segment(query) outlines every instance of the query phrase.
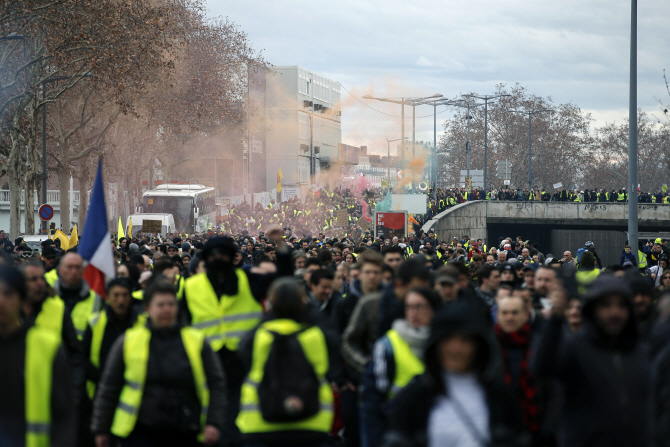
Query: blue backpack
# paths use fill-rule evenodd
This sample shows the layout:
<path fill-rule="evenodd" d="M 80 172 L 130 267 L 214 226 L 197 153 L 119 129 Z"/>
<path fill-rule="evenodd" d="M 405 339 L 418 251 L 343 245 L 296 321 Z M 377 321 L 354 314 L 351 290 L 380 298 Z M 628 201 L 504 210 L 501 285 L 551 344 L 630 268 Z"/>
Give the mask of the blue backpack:
<path fill-rule="evenodd" d="M 577 261 L 579 264 L 580 258 L 580 256 L 586 251 L 586 247 L 584 247 L 579 249 L 578 248 L 577 255 Z"/>

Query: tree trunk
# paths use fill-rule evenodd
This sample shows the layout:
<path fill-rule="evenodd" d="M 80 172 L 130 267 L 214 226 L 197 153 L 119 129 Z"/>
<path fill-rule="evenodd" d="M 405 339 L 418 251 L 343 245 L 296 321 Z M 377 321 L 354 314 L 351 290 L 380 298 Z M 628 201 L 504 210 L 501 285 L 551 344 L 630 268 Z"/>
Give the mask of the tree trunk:
<path fill-rule="evenodd" d="M 36 234 L 35 227 L 35 202 L 34 200 L 36 179 L 33 172 L 29 176 L 27 175 L 25 179 L 25 233 L 28 235 Z"/>
<path fill-rule="evenodd" d="M 70 197 L 69 196 L 69 183 L 70 175 L 69 170 L 65 167 L 58 170 L 58 179 L 60 195 L 60 220 L 64 232 L 68 231 L 71 225 L 71 220 L 69 204 Z M 81 205 L 80 207 L 80 216 L 81 214 Z M 80 198 L 82 194 L 80 190 Z"/>
<path fill-rule="evenodd" d="M 85 221 L 88 208 L 88 197 L 89 181 L 87 157 L 80 160 L 80 168 L 78 177 L 80 188 L 80 199 L 78 219 L 78 230 L 79 234 L 83 234 Z"/>
<path fill-rule="evenodd" d="M 9 231 L 11 240 L 17 237 L 21 234 L 20 222 L 21 224 L 21 199 L 20 176 L 21 170 L 20 153 L 20 138 L 19 133 L 14 127 L 10 132 L 12 148 L 7 161 L 9 176 L 10 206 L 10 229 Z"/>

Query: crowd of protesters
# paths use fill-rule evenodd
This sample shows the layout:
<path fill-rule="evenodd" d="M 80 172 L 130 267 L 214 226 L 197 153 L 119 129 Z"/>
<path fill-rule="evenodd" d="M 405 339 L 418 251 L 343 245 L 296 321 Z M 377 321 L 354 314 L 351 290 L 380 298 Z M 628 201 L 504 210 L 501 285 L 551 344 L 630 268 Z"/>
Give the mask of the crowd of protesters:
<path fill-rule="evenodd" d="M 95 293 L 84 277 L 85 265 L 76 247 L 63 252 L 52 239 L 44 242 L 41 252 L 33 252 L 19 239 L 0 244 L 0 370 L 0 445 L 25 446 L 292 446 L 657 446 L 668 445 L 670 421 L 670 276 L 667 241 L 659 239 L 640 244 L 636 253 L 623 246 L 620 264 L 604 266 L 592 241 L 556 254 L 545 253 L 541 243 L 517 236 L 488 242 L 463 235 L 438 235 L 414 225 L 407 237 L 375 237 L 358 222 L 383 196 L 378 191 L 359 198 L 337 191 L 256 210 L 236 207 L 223 225 L 195 235 L 176 232 L 161 238 L 140 235 L 109 241 L 116 260 L 116 278 L 108 278 L 105 297 Z M 343 229 L 328 224 L 337 206 L 347 207 L 351 222 Z"/>

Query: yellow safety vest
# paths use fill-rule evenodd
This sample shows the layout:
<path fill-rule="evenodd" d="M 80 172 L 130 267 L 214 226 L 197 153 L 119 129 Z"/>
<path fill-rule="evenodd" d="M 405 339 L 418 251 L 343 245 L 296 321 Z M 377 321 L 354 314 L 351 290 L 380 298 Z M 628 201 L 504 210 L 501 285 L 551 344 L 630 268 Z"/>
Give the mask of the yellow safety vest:
<path fill-rule="evenodd" d="M 108 319 L 105 310 L 103 310 L 92 315 L 89 321 L 89 326 L 91 327 L 92 337 L 89 358 L 92 365 L 99 369 L 100 367 L 100 351 Z M 91 381 L 87 381 L 87 391 L 90 399 L 93 399 L 95 394 L 96 384 Z"/>
<path fill-rule="evenodd" d="M 253 297 L 247 276 L 242 269 L 235 269 L 238 281 L 238 293 L 233 296 L 223 295 L 219 300 L 205 273 L 196 274 L 186 280 L 185 287 L 188 308 L 191 314 L 192 326 L 202 331 L 215 352 L 225 347 L 235 352 L 242 337 L 255 328 L 259 323 L 263 314 L 262 307 Z"/>
<path fill-rule="evenodd" d="M 45 273 L 44 277 L 49 286 L 53 287 L 55 283 L 58 279 L 57 269 L 55 268 Z"/>
<path fill-rule="evenodd" d="M 24 387 L 25 405 L 25 420 L 26 426 L 25 447 L 51 447 L 51 406 L 53 363 L 56 357 L 60 344 L 60 338 L 50 330 L 38 326 L 34 326 L 27 331 L 26 338 L 25 367 L 25 383 Z"/>
<path fill-rule="evenodd" d="M 103 303 L 101 297 L 91 290 L 89 294 L 88 298 L 77 303 L 72 310 L 70 315 L 77 337 L 80 341 L 82 340 L 90 317 L 92 314 L 101 310 Z"/>
<path fill-rule="evenodd" d="M 136 326 L 126 331 L 123 346 L 123 352 L 125 367 L 124 377 L 125 383 L 119 398 L 111 429 L 112 434 L 122 438 L 128 437 L 135 427 L 142 400 L 147 370 L 151 332 L 146 326 Z M 201 406 L 201 432 L 198 439 L 202 442 L 204 438 L 204 429 L 209 403 L 209 392 L 202 359 L 202 351 L 204 343 L 204 338 L 202 333 L 189 327 L 181 328 L 181 335 L 185 350 L 189 359 L 194 379 L 195 387 Z"/>
<path fill-rule="evenodd" d="M 587 292 L 588 286 L 600 275 L 600 270 L 596 268 L 592 270 L 579 270 L 575 273 L 575 277 L 577 282 L 578 288 L 578 292 L 583 295 Z"/>
<path fill-rule="evenodd" d="M 263 379 L 265 366 L 274 338 L 270 331 L 285 335 L 296 333 L 304 327 L 292 319 L 278 319 L 263 323 L 256 332 L 253 343 L 253 349 L 251 369 L 241 389 L 240 413 L 237 418 L 236 423 L 241 433 L 262 433 L 295 430 L 321 432 L 328 433 L 331 429 L 333 418 L 333 392 L 325 376 L 329 368 L 329 357 L 325 337 L 322 331 L 316 326 L 306 329 L 296 336 L 308 361 L 313 367 L 317 377 L 321 384 L 319 390 L 320 411 L 315 415 L 302 421 L 290 423 L 271 423 L 264 420 L 259 407 L 258 387 Z"/>
<path fill-rule="evenodd" d="M 642 251 L 638 250 L 638 268 L 646 268 L 647 264 L 647 260 L 646 253 L 645 255 Z"/>
<path fill-rule="evenodd" d="M 62 329 L 65 307 L 63 300 L 57 297 L 47 297 L 43 302 L 41 310 L 37 316 L 35 321 L 35 325 L 41 327 L 51 330 L 60 338 L 62 333 Z"/>
<path fill-rule="evenodd" d="M 412 351 L 409 345 L 395 330 L 391 329 L 386 334 L 389 340 L 393 350 L 393 355 L 395 362 L 395 375 L 388 398 L 393 398 L 401 389 L 408 385 L 411 380 L 417 375 L 421 374 L 425 371 L 425 367 L 423 363 Z"/>
<path fill-rule="evenodd" d="M 139 290 L 138 290 L 131 293 L 131 295 L 133 298 L 138 300 L 141 301 L 143 300 L 143 289 Z"/>

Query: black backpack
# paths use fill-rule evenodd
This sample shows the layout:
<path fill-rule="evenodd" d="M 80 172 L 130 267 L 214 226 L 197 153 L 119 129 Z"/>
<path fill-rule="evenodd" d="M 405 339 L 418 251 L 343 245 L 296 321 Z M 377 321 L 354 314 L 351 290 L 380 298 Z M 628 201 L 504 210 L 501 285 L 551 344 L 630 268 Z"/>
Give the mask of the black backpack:
<path fill-rule="evenodd" d="M 264 369 L 263 378 L 258 388 L 258 395 L 262 417 L 265 421 L 273 423 L 284 423 L 301 421 L 317 414 L 320 408 L 319 393 L 320 384 L 313 367 L 304 354 L 302 347 L 297 336 L 307 328 L 288 335 L 285 335 L 270 331 L 274 338 Z"/>

